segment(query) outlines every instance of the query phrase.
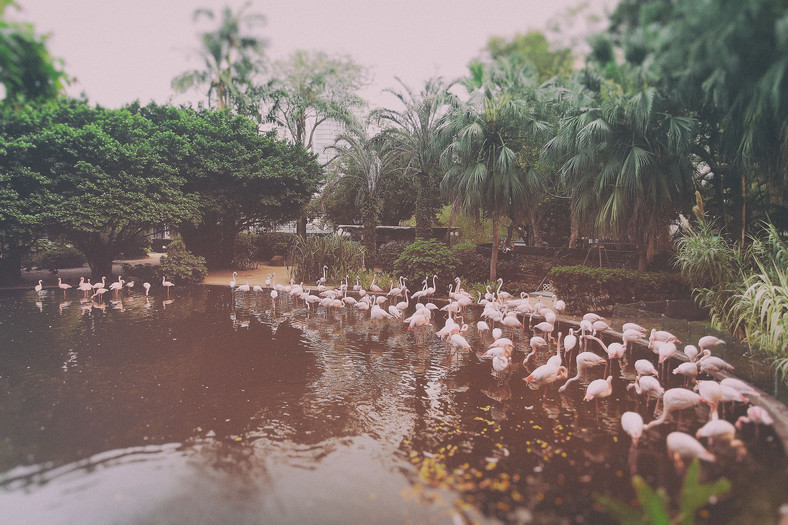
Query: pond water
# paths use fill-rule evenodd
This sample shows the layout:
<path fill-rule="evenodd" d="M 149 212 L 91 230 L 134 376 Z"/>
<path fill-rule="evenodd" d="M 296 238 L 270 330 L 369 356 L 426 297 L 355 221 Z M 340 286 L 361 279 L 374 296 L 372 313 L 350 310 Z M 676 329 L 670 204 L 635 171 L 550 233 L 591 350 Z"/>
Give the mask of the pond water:
<path fill-rule="evenodd" d="M 621 430 L 620 415 L 627 410 L 639 411 L 647 422 L 653 417 L 619 376 L 614 383 L 614 395 L 596 405 L 582 401 L 586 384 L 576 383 L 565 392 L 530 390 L 522 380 L 528 373 L 521 363 L 529 332 L 515 334 L 517 346 L 511 371 L 501 378 L 492 374 L 490 361 L 478 359 L 484 346 L 473 328 L 465 334 L 475 351 L 450 353 L 430 328 L 409 335 L 401 321 L 370 322 L 369 315 L 350 309 L 311 312 L 285 295 L 273 305 L 267 293 L 231 293 L 226 287 L 175 288 L 169 296 L 125 295 L 119 303 L 107 294 L 103 307 L 81 301 L 74 291 L 65 302 L 61 292 L 0 292 L 0 522 L 5 523 L 451 523 L 612 523 L 595 503 L 595 494 L 631 501 L 630 471 L 634 467 L 653 486 L 663 486 L 674 498 L 681 482 L 665 452 L 665 436 L 676 427 L 692 434 L 704 422 L 708 407 L 650 431 L 641 440 L 634 463 L 629 461 L 630 438 Z M 732 451 L 720 450 L 718 463 L 702 465 L 702 480 L 730 478 L 735 489 L 701 516 L 705 522 L 774 522 L 788 481 L 785 456 L 773 433 L 763 427 L 758 436 L 745 428 L 748 456 L 739 462 Z M 603 375 L 601 367 L 591 371 L 592 379 Z M 621 374 L 633 375 L 627 364 Z"/>

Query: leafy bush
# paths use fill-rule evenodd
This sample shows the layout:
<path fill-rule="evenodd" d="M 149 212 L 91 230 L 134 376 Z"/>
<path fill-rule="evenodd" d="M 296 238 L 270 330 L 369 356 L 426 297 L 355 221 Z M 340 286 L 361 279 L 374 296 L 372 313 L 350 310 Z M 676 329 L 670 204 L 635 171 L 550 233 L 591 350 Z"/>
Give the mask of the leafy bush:
<path fill-rule="evenodd" d="M 458 267 L 457 271 L 458 275 L 463 281 L 481 283 L 486 282 L 489 276 L 489 271 L 490 263 L 488 258 L 480 254 L 476 253 L 476 245 L 469 243 L 453 245 L 452 250 L 458 260 Z"/>
<path fill-rule="evenodd" d="M 121 275 L 128 281 L 134 280 L 139 284 L 143 282 L 150 282 L 148 283 L 160 282 L 162 277 L 162 273 L 160 268 L 149 263 L 133 265 L 129 263 L 123 263 Z"/>
<path fill-rule="evenodd" d="M 193 254 L 187 250 L 182 240 L 178 239 L 170 243 L 167 250 L 167 255 L 162 257 L 160 261 L 160 270 L 162 274 L 172 281 L 178 283 L 190 284 L 202 282 L 208 274 L 205 259 L 204 258 Z"/>
<path fill-rule="evenodd" d="M 377 256 L 377 264 L 384 272 L 391 273 L 394 271 L 394 264 L 397 259 L 410 244 L 410 242 L 404 241 L 393 241 L 382 244 L 378 249 Z"/>
<path fill-rule="evenodd" d="M 151 247 L 151 239 L 146 235 L 138 235 L 134 239 L 122 244 L 119 248 L 123 257 L 128 259 L 143 258 L 147 256 L 147 254 Z"/>
<path fill-rule="evenodd" d="M 721 496 L 731 492 L 731 482 L 724 478 L 708 483 L 701 483 L 699 460 L 694 458 L 687 470 L 679 493 L 673 502 L 663 488 L 654 489 L 639 475 L 634 475 L 631 480 L 636 497 L 637 507 L 632 506 L 629 502 L 614 499 L 600 495 L 595 495 L 596 501 L 613 517 L 621 523 L 658 524 L 674 523 L 684 525 L 694 524 L 697 512 L 702 508 L 714 502 Z"/>
<path fill-rule="evenodd" d="M 309 283 L 317 281 L 323 274 L 323 266 L 328 266 L 327 279 L 331 282 L 338 282 L 342 280 L 353 270 L 358 270 L 364 266 L 364 249 L 360 244 L 343 237 L 331 235 L 329 236 L 308 236 L 304 238 L 297 237 L 291 250 L 290 255 L 295 272 L 294 276 L 295 280 Z"/>
<path fill-rule="evenodd" d="M 299 236 L 289 233 L 268 232 L 255 235 L 251 237 L 256 249 L 254 257 L 256 260 L 265 261 L 269 260 L 274 256 L 279 255 L 283 256 L 287 255 L 294 244 L 295 244 Z"/>
<path fill-rule="evenodd" d="M 568 310 L 576 312 L 601 311 L 610 311 L 615 304 L 624 304 L 639 301 L 670 299 L 688 299 L 690 294 L 688 284 L 679 274 L 657 273 L 644 273 L 627 269 L 593 268 L 582 266 L 553 267 L 548 274 L 548 278 L 555 289 L 558 296 L 565 300 Z"/>
<path fill-rule="evenodd" d="M 410 283 L 419 282 L 427 275 L 438 275 L 438 282 L 447 283 L 453 280 L 460 262 L 456 254 L 443 242 L 433 239 L 421 239 L 409 245 L 401 254 L 394 263 L 395 274 L 404 276 Z"/>
<path fill-rule="evenodd" d="M 258 268 L 255 260 L 257 253 L 257 248 L 254 243 L 251 235 L 246 234 L 236 236 L 234 259 L 232 263 L 232 268 L 238 270 L 250 270 Z"/>
<path fill-rule="evenodd" d="M 83 254 L 71 245 L 60 241 L 51 241 L 43 239 L 36 244 L 35 251 L 27 258 L 23 262 L 24 266 L 28 268 L 36 267 L 41 269 L 54 270 L 65 268 L 77 268 L 83 266 L 86 260 Z"/>

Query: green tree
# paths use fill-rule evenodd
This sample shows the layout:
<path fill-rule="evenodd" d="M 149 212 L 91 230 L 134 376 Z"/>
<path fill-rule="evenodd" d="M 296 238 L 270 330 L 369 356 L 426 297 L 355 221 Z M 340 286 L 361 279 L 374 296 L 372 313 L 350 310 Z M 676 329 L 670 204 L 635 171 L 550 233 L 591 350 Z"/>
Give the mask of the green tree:
<path fill-rule="evenodd" d="M 473 92 L 470 102 L 456 114 L 453 125 L 456 130 L 453 142 L 444 150 L 443 161 L 448 170 L 442 181 L 445 191 L 459 198 L 462 206 L 466 211 L 481 210 L 492 222 L 492 246 L 490 264 L 490 280 L 496 280 L 500 220 L 503 216 L 510 216 L 528 190 L 528 177 L 536 175 L 520 165 L 517 152 L 524 134 L 538 134 L 544 130 L 544 124 L 533 117 L 532 110 L 524 101 L 514 99 L 503 90 L 480 89 Z"/>
<path fill-rule="evenodd" d="M 351 126 L 337 136 L 335 144 L 332 148 L 337 154 L 334 170 L 340 178 L 347 180 L 356 193 L 356 205 L 362 218 L 363 226 L 363 243 L 366 253 L 366 261 L 369 266 L 374 264 L 376 249 L 376 228 L 378 224 L 381 204 L 381 195 L 378 188 L 379 181 L 386 168 L 384 160 L 386 158 L 382 151 L 382 142 L 379 137 L 370 137 L 366 129 L 360 126 Z"/>
<path fill-rule="evenodd" d="M 248 118 L 225 111 L 178 109 L 152 104 L 135 110 L 156 124 L 163 132 L 168 131 L 181 138 L 182 144 L 168 160 L 184 180 L 183 191 L 197 202 L 198 216 L 196 220 L 179 221 L 178 228 L 188 249 L 195 254 L 205 257 L 209 268 L 227 268 L 233 264 L 236 234 L 249 228 L 264 227 L 294 219 L 321 182 L 322 172 L 313 155 L 297 144 L 289 144 L 277 139 L 274 133 L 264 133 Z"/>
<path fill-rule="evenodd" d="M 449 115 L 455 99 L 449 92 L 450 84 L 437 77 L 427 81 L 421 92 L 416 93 L 400 81 L 403 91 L 389 90 L 405 108 L 400 110 L 382 109 L 373 113 L 373 117 L 387 129 L 387 144 L 395 156 L 403 163 L 403 173 L 415 182 L 416 200 L 415 214 L 417 238 L 430 238 L 437 210 L 441 203 L 437 190 L 441 174 L 440 156 L 450 140 L 450 136 L 445 132 L 450 120 Z"/>
<path fill-rule="evenodd" d="M 566 48 L 552 49 L 544 34 L 540 31 L 531 31 L 524 34 L 518 34 L 510 39 L 495 36 L 489 39 L 485 48 L 493 62 L 506 58 L 512 58 L 521 66 L 527 65 L 537 73 L 538 83 L 542 83 L 553 77 L 566 77 L 574 70 L 572 51 Z"/>
<path fill-rule="evenodd" d="M 126 110 L 110 110 L 99 107 L 94 108 L 81 101 L 64 99 L 56 105 L 30 109 L 22 117 L 23 125 L 17 127 L 18 134 L 3 158 L 2 171 L 12 180 L 25 180 L 28 193 L 22 203 L 38 201 L 41 205 L 27 224 L 43 225 L 49 233 L 63 236 L 84 254 L 91 268 L 93 277 L 111 276 L 112 261 L 123 248 L 147 235 L 150 229 L 173 223 L 193 215 L 195 209 L 191 200 L 179 190 L 183 181 L 166 161 L 166 152 L 178 139 L 169 134 L 157 132 L 150 122 Z M 19 217 L 17 225 L 27 219 Z"/>
<path fill-rule="evenodd" d="M 59 67 L 59 61 L 52 58 L 46 47 L 46 39 L 35 34 L 32 24 L 11 22 L 6 20 L 5 14 L 8 7 L 16 7 L 14 0 L 0 0 L 0 82 L 6 90 L 1 102 L 16 107 L 27 102 L 39 103 L 46 100 L 52 99 L 60 93 L 67 78 L 64 72 Z"/>
<path fill-rule="evenodd" d="M 788 7 L 784 3 L 765 0 L 686 2 L 624 0 L 612 15 L 610 36 L 624 51 L 628 62 L 635 64 L 650 63 L 664 73 L 657 84 L 662 95 L 697 117 L 699 131 L 693 152 L 709 166 L 707 177 L 715 186 L 714 196 L 725 226 L 730 212 L 730 233 L 737 237 L 742 247 L 746 241 L 746 224 L 764 205 L 753 207 L 751 193 L 763 198 L 773 206 L 771 217 L 784 216 L 788 199 L 788 111 L 785 86 L 788 69 Z"/>
<path fill-rule="evenodd" d="M 185 92 L 194 88 L 204 89 L 207 84 L 208 105 L 218 109 L 235 108 L 244 113 L 249 113 L 252 100 L 248 93 L 252 80 L 263 68 L 262 60 L 266 42 L 251 32 L 265 21 L 261 14 L 247 14 L 249 1 L 235 13 L 228 6 L 223 9 L 219 26 L 215 30 L 201 33 L 201 47 L 198 52 L 204 63 L 202 68 L 184 72 L 172 80 L 172 87 L 176 92 Z M 197 9 L 194 13 L 194 21 L 206 17 L 212 20 L 217 16 L 211 9 Z"/>
<path fill-rule="evenodd" d="M 287 60 L 274 62 L 272 70 L 272 79 L 264 86 L 257 86 L 256 99 L 265 109 L 263 115 L 265 121 L 272 123 L 285 132 L 287 138 L 310 152 L 314 152 L 314 135 L 318 128 L 330 122 L 343 126 L 353 126 L 357 120 L 355 112 L 365 107 L 366 103 L 357 93 L 367 83 L 367 70 L 347 57 L 334 57 L 322 52 L 295 51 Z M 306 212 L 302 209 L 298 222 L 298 231 L 302 236 L 306 234 Z"/>

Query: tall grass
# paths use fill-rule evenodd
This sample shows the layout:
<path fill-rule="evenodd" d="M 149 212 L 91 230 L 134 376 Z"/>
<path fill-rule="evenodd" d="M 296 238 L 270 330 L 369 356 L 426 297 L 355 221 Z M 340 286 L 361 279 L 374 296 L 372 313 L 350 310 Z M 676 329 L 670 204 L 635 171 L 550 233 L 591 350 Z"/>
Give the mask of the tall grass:
<path fill-rule="evenodd" d="M 294 269 L 293 278 L 297 281 L 308 283 L 315 282 L 323 276 L 323 267 L 327 265 L 327 280 L 331 283 L 339 283 L 350 273 L 360 270 L 364 265 L 364 249 L 362 245 L 343 237 L 333 236 L 308 236 L 304 238 L 299 238 L 291 248 L 290 257 Z"/>
<path fill-rule="evenodd" d="M 694 285 L 693 296 L 700 305 L 709 309 L 712 325 L 738 337 L 755 349 L 765 352 L 774 364 L 778 375 L 784 382 L 788 377 L 788 246 L 772 224 L 764 224 L 761 233 L 745 251 L 725 242 L 720 232 L 707 222 L 701 221 L 697 228 L 687 230 L 677 244 L 676 262 L 684 275 Z"/>

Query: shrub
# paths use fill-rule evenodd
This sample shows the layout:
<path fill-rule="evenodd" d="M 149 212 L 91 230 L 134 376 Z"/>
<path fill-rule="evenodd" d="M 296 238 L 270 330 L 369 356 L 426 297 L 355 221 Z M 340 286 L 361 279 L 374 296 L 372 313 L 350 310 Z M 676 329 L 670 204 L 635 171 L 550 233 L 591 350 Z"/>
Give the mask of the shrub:
<path fill-rule="evenodd" d="M 344 237 L 332 235 L 326 236 L 319 236 L 311 235 L 304 238 L 297 237 L 290 254 L 295 273 L 294 277 L 296 281 L 309 282 L 316 282 L 323 274 L 323 266 L 328 266 L 327 278 L 331 282 L 338 282 L 342 280 L 353 270 L 358 270 L 362 268 L 364 263 L 364 248 L 358 243 Z"/>
<path fill-rule="evenodd" d="M 257 265 L 255 261 L 257 253 L 257 248 L 254 243 L 251 235 L 245 234 L 236 236 L 234 259 L 232 263 L 232 268 L 238 270 L 249 270 L 256 269 Z"/>
<path fill-rule="evenodd" d="M 594 268 L 583 266 L 564 266 L 551 268 L 548 276 L 558 296 L 565 300 L 568 310 L 575 312 L 602 311 L 611 311 L 614 305 L 643 301 L 669 299 L 688 299 L 690 294 L 688 284 L 679 274 L 657 273 L 644 273 L 628 269 Z"/>
<path fill-rule="evenodd" d="M 489 269 L 490 263 L 488 258 L 480 254 L 476 253 L 476 245 L 469 243 L 453 245 L 452 249 L 458 261 L 457 274 L 463 281 L 481 283 L 485 282 L 489 276 Z"/>
<path fill-rule="evenodd" d="M 393 241 L 382 244 L 378 249 L 377 258 L 377 263 L 384 272 L 390 273 L 394 272 L 394 264 L 397 259 L 410 244 L 410 242 L 404 241 Z"/>
<path fill-rule="evenodd" d="M 45 239 L 38 242 L 35 250 L 23 263 L 25 267 L 30 268 L 35 267 L 41 269 L 46 269 L 51 271 L 64 268 L 77 268 L 83 266 L 86 260 L 83 254 L 71 245 L 61 241 L 50 241 Z"/>
<path fill-rule="evenodd" d="M 283 256 L 287 255 L 294 244 L 295 244 L 299 236 L 289 233 L 267 232 L 252 236 L 252 241 L 256 249 L 254 256 L 255 260 L 266 261 L 277 255 Z"/>
<path fill-rule="evenodd" d="M 410 283 L 419 282 L 426 276 L 438 275 L 438 283 L 444 283 L 451 282 L 454 278 L 459 264 L 459 260 L 455 253 L 443 242 L 433 239 L 421 239 L 409 245 L 396 260 L 394 264 L 395 274 L 404 276 Z"/>
<path fill-rule="evenodd" d="M 202 282 L 208 274 L 204 257 L 194 255 L 186 249 L 185 245 L 182 240 L 178 239 L 170 243 L 167 250 L 167 255 L 162 257 L 160 261 L 160 270 L 162 274 L 177 283 L 191 284 Z"/>
<path fill-rule="evenodd" d="M 152 283 L 161 281 L 162 275 L 160 268 L 149 263 L 133 265 L 129 263 L 123 263 L 121 275 L 124 276 L 127 281 L 135 280 L 139 283 L 146 282 Z"/>

